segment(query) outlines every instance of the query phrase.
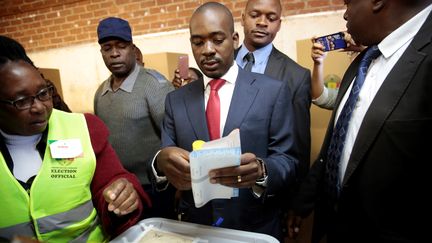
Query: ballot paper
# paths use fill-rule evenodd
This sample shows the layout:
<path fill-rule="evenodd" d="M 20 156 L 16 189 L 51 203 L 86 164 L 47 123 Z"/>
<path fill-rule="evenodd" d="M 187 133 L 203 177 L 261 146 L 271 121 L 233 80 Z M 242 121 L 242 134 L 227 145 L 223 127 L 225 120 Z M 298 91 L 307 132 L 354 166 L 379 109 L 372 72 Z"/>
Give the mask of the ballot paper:
<path fill-rule="evenodd" d="M 235 166 L 240 166 L 240 161 L 241 151 L 240 134 L 239 129 L 234 129 L 228 136 L 208 142 L 200 144 L 200 148 L 196 149 L 190 153 L 190 166 L 192 182 L 192 188 L 195 206 L 198 208 L 203 206 L 212 199 L 228 199 L 238 196 L 238 188 L 227 187 L 220 184 L 211 184 L 209 180 L 209 171 L 213 169 Z"/>

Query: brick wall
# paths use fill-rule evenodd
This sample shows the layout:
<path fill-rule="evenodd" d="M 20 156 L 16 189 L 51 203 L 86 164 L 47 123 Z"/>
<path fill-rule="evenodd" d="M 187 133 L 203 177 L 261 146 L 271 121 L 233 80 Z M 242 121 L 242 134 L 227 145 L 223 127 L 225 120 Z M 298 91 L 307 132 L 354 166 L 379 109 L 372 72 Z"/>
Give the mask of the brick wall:
<path fill-rule="evenodd" d="M 134 35 L 138 35 L 187 28 L 189 17 L 197 6 L 206 1 L 199 0 L 79 0 L 0 0 L 0 35 L 6 35 L 15 39 L 22 43 L 28 51 L 43 50 L 81 43 L 97 41 L 96 30 L 99 20 L 109 16 L 116 16 L 127 19 L 131 24 Z M 322 11 L 336 10 L 344 8 L 342 0 L 282 0 L 284 10 L 283 16 Z M 232 10 L 236 21 L 240 20 L 241 14 L 247 0 L 218 0 Z"/>

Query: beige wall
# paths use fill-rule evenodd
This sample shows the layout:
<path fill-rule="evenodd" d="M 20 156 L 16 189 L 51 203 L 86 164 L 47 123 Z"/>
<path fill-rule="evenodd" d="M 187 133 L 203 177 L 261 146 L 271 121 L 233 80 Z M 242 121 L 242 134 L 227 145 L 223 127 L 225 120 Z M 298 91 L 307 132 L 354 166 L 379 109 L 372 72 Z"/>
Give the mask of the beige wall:
<path fill-rule="evenodd" d="M 37 66 L 45 68 L 55 68 L 60 70 L 63 92 L 65 101 L 73 111 L 80 112 L 93 112 L 93 95 L 98 86 L 109 76 L 109 72 L 104 64 L 99 51 L 99 46 L 96 41 L 90 44 L 83 44 L 43 51 L 32 52 L 28 54 L 33 60 Z M 343 11 L 328 12 L 290 16 L 283 19 L 282 26 L 274 43 L 276 47 L 294 59 L 297 57 L 296 44 L 296 40 L 307 39 L 315 35 L 318 36 L 346 29 L 345 22 L 342 17 Z M 140 47 L 143 54 L 164 52 L 185 53 L 189 54 L 189 59 L 190 66 L 196 67 L 190 48 L 188 29 L 183 29 L 175 31 L 137 36 L 134 37 L 135 44 Z M 242 41 L 243 39 L 242 26 L 238 22 L 235 27 L 239 33 Z M 145 60 L 146 63 L 151 63 L 151 60 Z"/>
<path fill-rule="evenodd" d="M 312 162 L 316 159 L 321 148 L 321 145 L 324 138 L 331 115 L 332 111 L 320 108 L 318 106 L 312 105 L 310 110 L 311 112 L 311 158 Z M 351 56 L 347 52 L 333 51 L 328 53 L 325 60 L 324 71 L 324 77 L 327 77 L 327 75 L 336 75 L 340 78 L 342 78 L 351 61 Z M 311 41 L 308 39 L 297 41 L 297 48 L 298 52 L 297 58 L 297 62 L 301 65 L 312 70 L 313 66 L 313 62 L 310 56 L 311 45 Z"/>

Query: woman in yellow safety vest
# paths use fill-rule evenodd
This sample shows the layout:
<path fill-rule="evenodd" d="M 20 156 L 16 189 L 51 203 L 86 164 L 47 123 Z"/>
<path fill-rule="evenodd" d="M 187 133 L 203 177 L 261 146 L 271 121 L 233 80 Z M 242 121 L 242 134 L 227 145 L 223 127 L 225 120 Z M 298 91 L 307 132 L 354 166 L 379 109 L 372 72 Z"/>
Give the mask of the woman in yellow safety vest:
<path fill-rule="evenodd" d="M 124 169 L 108 141 L 108 131 L 103 122 L 93 115 L 89 114 L 68 113 L 53 109 L 52 98 L 53 88 L 46 83 L 36 68 L 24 61 L 0 56 L 0 209 L 0 239 L 10 240 L 17 235 L 31 237 L 40 241 L 53 242 L 102 242 L 122 232 L 142 218 L 144 207 L 151 206 L 150 200 L 141 187 L 136 177 Z"/>

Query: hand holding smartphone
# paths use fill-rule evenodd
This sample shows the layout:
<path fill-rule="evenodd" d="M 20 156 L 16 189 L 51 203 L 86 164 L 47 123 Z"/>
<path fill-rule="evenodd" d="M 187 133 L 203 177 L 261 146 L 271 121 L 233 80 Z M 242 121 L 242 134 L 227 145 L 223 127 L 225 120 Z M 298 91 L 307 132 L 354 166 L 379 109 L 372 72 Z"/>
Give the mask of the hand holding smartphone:
<path fill-rule="evenodd" d="M 188 55 L 182 55 L 178 57 L 178 66 L 179 74 L 182 79 L 187 79 L 189 75 L 188 74 L 189 65 L 188 62 Z"/>
<path fill-rule="evenodd" d="M 331 51 L 341 49 L 343 49 L 347 47 L 347 44 L 344 38 L 344 33 L 342 32 L 337 32 L 339 33 L 334 33 L 332 34 L 319 37 L 316 38 L 315 41 L 323 45 L 324 47 L 324 51 Z"/>

